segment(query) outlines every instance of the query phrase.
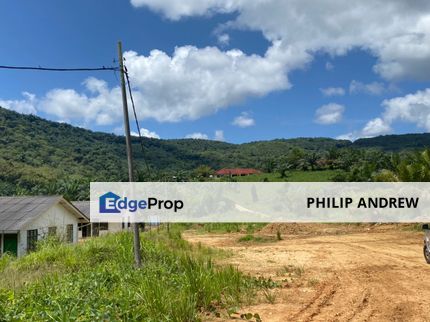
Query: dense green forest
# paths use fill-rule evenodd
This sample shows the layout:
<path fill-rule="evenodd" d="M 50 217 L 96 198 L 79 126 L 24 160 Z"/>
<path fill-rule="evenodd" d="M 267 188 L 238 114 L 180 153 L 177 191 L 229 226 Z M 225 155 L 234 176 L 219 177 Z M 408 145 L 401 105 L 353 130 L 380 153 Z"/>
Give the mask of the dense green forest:
<path fill-rule="evenodd" d="M 259 169 L 264 172 L 276 174 L 279 178 L 287 180 L 290 171 L 340 170 L 331 180 L 344 181 L 407 180 L 406 168 L 426 161 L 423 150 L 430 145 L 430 134 L 409 134 L 407 135 L 394 135 L 358 140 L 354 142 L 324 138 L 308 138 L 284 139 L 236 144 L 214 141 L 189 139 L 166 140 L 143 138 L 144 154 L 141 149 L 138 138 L 133 138 L 134 157 L 138 181 L 205 180 L 214 170 L 225 167 L 250 167 Z M 127 169 L 124 137 L 106 133 L 94 132 L 62 123 L 51 122 L 32 115 L 24 115 L 0 108 L 0 195 L 25 194 L 62 194 L 72 199 L 84 199 L 88 197 L 88 186 L 90 181 L 127 181 Z M 409 180 L 417 180 L 414 176 L 410 174 Z M 414 169 L 422 175 L 425 171 Z"/>

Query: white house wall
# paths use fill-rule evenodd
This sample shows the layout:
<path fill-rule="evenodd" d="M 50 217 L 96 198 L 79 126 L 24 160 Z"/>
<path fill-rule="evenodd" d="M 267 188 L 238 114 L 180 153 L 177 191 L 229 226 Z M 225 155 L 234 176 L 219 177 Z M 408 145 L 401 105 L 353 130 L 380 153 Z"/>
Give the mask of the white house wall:
<path fill-rule="evenodd" d="M 100 230 L 99 232 L 99 236 L 102 236 L 110 233 L 114 233 L 118 232 L 123 231 L 122 224 L 123 223 L 115 223 L 109 222 L 108 225 L 108 230 Z M 96 223 L 95 225 L 97 225 Z"/>
<path fill-rule="evenodd" d="M 75 244 L 78 240 L 78 218 L 70 212 L 59 203 L 50 208 L 46 212 L 39 216 L 34 220 L 23 227 L 19 234 L 18 239 L 18 256 L 26 255 L 27 243 L 27 230 L 38 229 L 38 240 L 42 239 L 48 235 L 48 227 L 57 227 L 57 234 L 61 237 L 66 237 L 66 229 L 67 225 L 72 224 L 73 226 L 73 241 Z"/>
<path fill-rule="evenodd" d="M 111 233 L 119 232 L 123 230 L 122 225 L 122 223 L 109 223 L 109 230 L 107 230 Z"/>

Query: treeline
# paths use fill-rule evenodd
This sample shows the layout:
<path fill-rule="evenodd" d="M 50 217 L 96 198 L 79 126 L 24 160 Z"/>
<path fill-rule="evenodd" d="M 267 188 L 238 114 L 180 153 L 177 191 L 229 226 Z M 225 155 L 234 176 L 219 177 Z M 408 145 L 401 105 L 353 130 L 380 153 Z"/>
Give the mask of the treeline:
<path fill-rule="evenodd" d="M 326 151 L 316 152 L 310 152 L 300 148 L 293 148 L 284 155 L 276 158 L 270 157 L 266 158 L 255 166 L 265 173 L 273 173 L 288 181 L 290 171 L 308 171 L 339 170 L 331 179 L 331 181 L 343 182 L 398 181 L 412 182 L 417 181 L 430 181 L 430 149 L 415 151 L 388 152 L 377 149 L 331 148 Z M 208 166 L 200 166 L 187 178 L 190 180 L 204 180 L 211 177 L 216 171 Z"/>
<path fill-rule="evenodd" d="M 345 182 L 394 181 L 414 182 L 415 181 L 430 181 L 430 149 L 426 149 L 417 151 L 388 152 L 375 149 L 332 148 L 327 151 L 319 153 L 313 152 L 307 152 L 302 149 L 297 148 L 292 150 L 284 156 L 277 159 L 269 158 L 260 165 L 262 170 L 269 173 L 276 172 L 283 178 L 288 178 L 288 171 L 295 170 L 309 171 L 320 170 L 340 170 L 337 175 L 331 178 L 332 181 Z"/>
<path fill-rule="evenodd" d="M 421 168 L 427 166 L 416 151 L 421 150 L 430 145 L 430 134 L 390 136 L 359 140 L 355 142 L 325 138 L 308 138 L 286 139 L 235 144 L 205 140 L 182 139 L 178 140 L 161 140 L 144 138 L 144 149 L 142 153 L 138 139 L 133 137 L 134 157 L 136 165 L 136 176 L 139 181 L 182 181 L 203 180 L 216 170 L 226 167 L 242 167 L 257 168 L 264 172 L 275 173 L 288 180 L 288 171 L 295 170 L 307 171 L 331 169 L 339 169 L 343 171 L 332 180 L 343 181 L 399 180 L 424 180 L 426 171 Z M 88 199 L 90 181 L 127 181 L 127 167 L 124 137 L 106 133 L 94 132 L 62 123 L 51 122 L 35 116 L 18 114 L 0 107 L 0 195 L 57 194 L 61 194 L 70 199 Z"/>

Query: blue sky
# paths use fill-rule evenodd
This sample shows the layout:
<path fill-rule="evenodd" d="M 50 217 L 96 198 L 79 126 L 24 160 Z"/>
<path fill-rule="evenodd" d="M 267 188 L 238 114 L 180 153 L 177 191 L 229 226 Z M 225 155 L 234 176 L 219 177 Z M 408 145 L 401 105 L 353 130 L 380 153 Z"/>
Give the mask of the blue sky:
<path fill-rule="evenodd" d="M 426 132 L 430 130 L 430 56 L 430 9 L 424 1 L 406 8 L 395 1 L 387 7 L 380 8 L 371 1 L 364 1 L 359 8 L 333 0 L 322 1 L 319 8 L 294 1 L 256 1 L 254 5 L 242 0 L 227 1 L 209 0 L 183 2 L 171 0 L 95 1 L 37 1 L 25 0 L 18 2 L 2 2 L 0 12 L 0 65 L 22 65 L 71 67 L 111 65 L 116 57 L 116 41 L 122 40 L 133 85 L 144 134 L 166 138 L 200 137 L 238 143 L 279 138 L 306 137 L 334 137 L 354 138 L 393 133 Z M 121 110 L 117 79 L 113 72 L 75 73 L 52 73 L 0 70 L 0 105 L 24 113 L 33 113 L 50 120 L 66 122 L 94 130 L 121 133 Z M 379 18 L 389 13 L 394 22 Z"/>

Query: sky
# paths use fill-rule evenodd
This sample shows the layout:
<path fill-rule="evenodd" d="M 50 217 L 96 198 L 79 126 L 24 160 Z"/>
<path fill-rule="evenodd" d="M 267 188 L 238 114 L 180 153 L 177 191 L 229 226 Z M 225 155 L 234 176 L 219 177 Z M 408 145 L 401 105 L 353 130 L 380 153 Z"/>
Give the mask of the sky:
<path fill-rule="evenodd" d="M 323 0 L 317 3 L 309 0 L 162 0 L 46 1 L 23 0 L 0 2 L 0 65 L 59 67 L 96 67 L 117 65 L 117 41 L 122 40 L 126 67 L 129 72 L 142 135 L 157 138 L 199 138 L 237 143 L 295 137 L 328 137 L 354 140 L 358 138 L 389 134 L 430 132 L 430 2 L 422 0 L 402 1 L 365 0 L 361 1 Z M 0 70 L 0 106 L 19 112 L 94 130 L 118 134 L 123 134 L 121 97 L 117 73 L 112 71 L 68 73 Z"/>

